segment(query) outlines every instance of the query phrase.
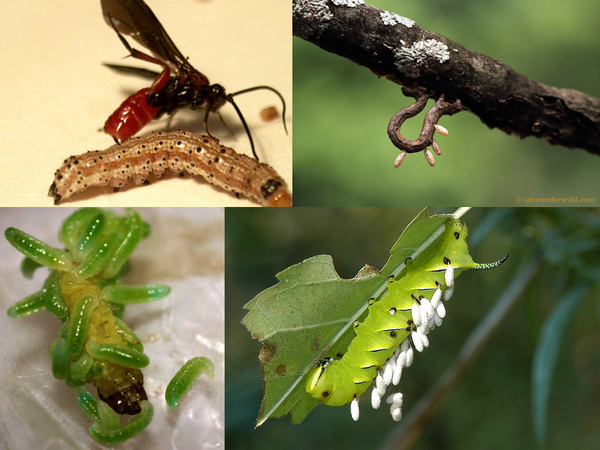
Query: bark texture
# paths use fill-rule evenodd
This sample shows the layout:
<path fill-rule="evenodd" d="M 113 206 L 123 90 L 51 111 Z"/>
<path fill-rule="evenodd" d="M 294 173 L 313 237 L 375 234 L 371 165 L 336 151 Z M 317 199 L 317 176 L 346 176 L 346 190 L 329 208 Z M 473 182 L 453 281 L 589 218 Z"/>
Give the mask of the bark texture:
<path fill-rule="evenodd" d="M 325 50 L 349 59 L 368 68 L 375 74 L 413 90 L 424 89 L 435 99 L 443 95 L 448 102 L 459 99 L 465 108 L 475 114 L 487 125 L 521 137 L 535 136 L 569 148 L 581 148 L 600 156 L 600 100 L 575 90 L 551 87 L 516 73 L 510 66 L 485 55 L 468 49 L 440 35 L 422 28 L 403 18 L 364 4 L 359 0 L 293 0 L 293 25 L 294 35 L 314 44 Z"/>

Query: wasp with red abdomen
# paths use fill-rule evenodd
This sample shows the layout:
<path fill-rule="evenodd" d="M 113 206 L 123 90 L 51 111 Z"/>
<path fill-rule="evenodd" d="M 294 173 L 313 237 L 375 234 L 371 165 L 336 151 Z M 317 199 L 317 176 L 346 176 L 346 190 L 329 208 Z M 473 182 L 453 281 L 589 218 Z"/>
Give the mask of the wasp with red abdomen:
<path fill-rule="evenodd" d="M 226 103 L 230 103 L 235 109 L 248 136 L 254 157 L 258 160 L 250 130 L 240 110 L 234 100 L 235 96 L 257 90 L 264 89 L 272 91 L 281 99 L 283 106 L 282 116 L 285 130 L 285 102 L 282 95 L 275 89 L 269 86 L 257 86 L 227 94 L 223 86 L 210 83 L 207 77 L 193 67 L 178 49 L 147 4 L 142 0 L 101 0 L 104 19 L 114 30 L 132 57 L 162 66 L 163 70 L 160 74 L 154 74 L 156 78 L 152 85 L 135 93 L 125 100 L 121 105 L 106 121 L 104 131 L 118 143 L 124 142 L 141 130 L 149 122 L 164 115 L 173 113 L 180 108 L 187 107 L 196 111 L 204 111 L 204 125 L 209 135 L 208 120 L 210 113 L 216 113 Z M 151 56 L 131 47 L 123 35 L 128 35 L 151 52 L 155 56 Z M 114 69 L 121 71 L 131 71 L 147 75 L 149 71 L 110 65 Z"/>

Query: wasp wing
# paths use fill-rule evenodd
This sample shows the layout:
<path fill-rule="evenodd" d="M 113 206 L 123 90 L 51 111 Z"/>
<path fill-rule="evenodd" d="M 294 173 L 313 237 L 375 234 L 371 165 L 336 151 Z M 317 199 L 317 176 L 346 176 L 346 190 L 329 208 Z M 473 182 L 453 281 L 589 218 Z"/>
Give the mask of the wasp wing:
<path fill-rule="evenodd" d="M 147 69 L 137 67 L 122 65 L 113 64 L 107 63 L 103 63 L 104 66 L 118 73 L 128 75 L 133 75 L 138 76 L 145 79 L 151 80 L 155 80 L 161 73 Z"/>
<path fill-rule="evenodd" d="M 143 0 L 101 0 L 101 4 L 104 18 L 108 25 L 115 28 L 119 33 L 131 36 L 137 42 L 152 52 L 155 56 L 176 69 L 190 64 L 175 45 L 153 12 Z"/>

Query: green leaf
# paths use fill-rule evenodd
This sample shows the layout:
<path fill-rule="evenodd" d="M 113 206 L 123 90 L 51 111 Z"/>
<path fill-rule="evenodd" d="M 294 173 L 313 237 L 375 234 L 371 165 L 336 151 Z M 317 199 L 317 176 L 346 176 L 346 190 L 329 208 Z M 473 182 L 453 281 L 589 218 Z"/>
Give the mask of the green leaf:
<path fill-rule="evenodd" d="M 398 275 L 399 269 L 404 269 L 404 261 L 409 257 L 415 257 L 419 254 L 439 237 L 444 230 L 444 223 L 453 215 L 442 215 L 427 217 L 427 209 L 423 209 L 407 227 L 391 249 L 391 256 L 382 270 L 382 274 L 387 276 Z"/>
<path fill-rule="evenodd" d="M 244 307 L 250 311 L 242 322 L 255 338 L 264 342 L 259 359 L 261 360 L 265 393 L 257 422 L 257 427 L 270 417 L 278 417 L 291 413 L 293 423 L 300 423 L 318 402 L 305 392 L 302 380 L 314 362 L 328 350 L 339 351 L 342 346 L 344 352 L 355 334 L 350 326 L 359 316 L 366 299 L 381 285 L 385 283 L 385 278 L 375 268 L 364 267 L 353 280 L 342 280 L 336 272 L 331 257 L 326 255 L 320 255 L 306 260 L 279 273 L 277 277 L 281 282 L 259 294 Z"/>
<path fill-rule="evenodd" d="M 552 380 L 558 357 L 562 340 L 574 313 L 589 288 L 585 285 L 580 285 L 567 293 L 554 309 L 543 326 L 541 336 L 534 355 L 532 371 L 532 410 L 535 433 L 539 445 L 542 449 L 545 445 L 547 428 L 547 412 Z"/>
<path fill-rule="evenodd" d="M 312 257 L 277 274 L 280 283 L 263 291 L 243 307 L 249 311 L 242 322 L 255 338 L 264 343 L 259 358 L 261 362 L 264 388 L 264 395 L 257 420 L 256 426 L 262 425 L 267 419 L 291 414 L 293 424 L 300 423 L 319 402 L 305 392 L 304 378 L 317 361 L 327 356 L 332 357 L 344 354 L 355 335 L 353 323 L 366 315 L 368 300 L 383 295 L 388 277 L 402 272 L 406 258 L 415 257 L 434 242 L 441 233 L 448 218 L 462 215 L 465 211 L 461 211 L 456 215 L 446 215 L 427 217 L 425 208 L 408 226 L 391 250 L 392 255 L 381 272 L 367 265 L 351 280 L 341 279 L 334 268 L 332 258 L 326 254 Z"/>

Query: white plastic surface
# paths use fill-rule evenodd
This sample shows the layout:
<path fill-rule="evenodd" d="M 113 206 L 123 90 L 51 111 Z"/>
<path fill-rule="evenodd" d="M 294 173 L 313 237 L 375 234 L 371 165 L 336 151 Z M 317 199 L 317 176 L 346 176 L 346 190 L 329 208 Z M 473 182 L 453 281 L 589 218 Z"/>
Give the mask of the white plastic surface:
<path fill-rule="evenodd" d="M 139 435 L 121 444 L 105 446 L 94 441 L 89 434 L 90 421 L 77 404 L 74 390 L 52 376 L 49 345 L 57 337 L 60 321 L 45 311 L 24 318 L 12 319 L 6 316 L 6 310 L 11 304 L 40 289 L 48 271 L 43 268 L 37 270 L 32 280 L 25 279 L 18 270 L 23 256 L 0 237 L 0 385 L 0 449 L 92 449 L 107 448 L 130 449 L 211 449 L 224 448 L 224 213 L 222 208 L 137 208 L 143 219 L 152 225 L 152 235 L 142 241 L 130 259 L 133 271 L 124 278 L 127 284 L 167 284 L 173 289 L 167 298 L 152 303 L 127 306 L 124 319 L 142 340 L 151 364 L 143 370 L 145 388 L 155 411 L 152 423 Z M 54 246 L 60 246 L 57 235 L 61 223 L 73 210 L 50 208 L 0 208 L 0 230 L 14 226 Z M 207 356 L 216 364 L 216 375 L 214 381 L 201 376 L 183 400 L 179 409 L 173 410 L 165 404 L 164 395 L 167 384 L 184 362 L 195 356 Z M 97 396 L 95 388 L 87 384 L 88 390 Z"/>

